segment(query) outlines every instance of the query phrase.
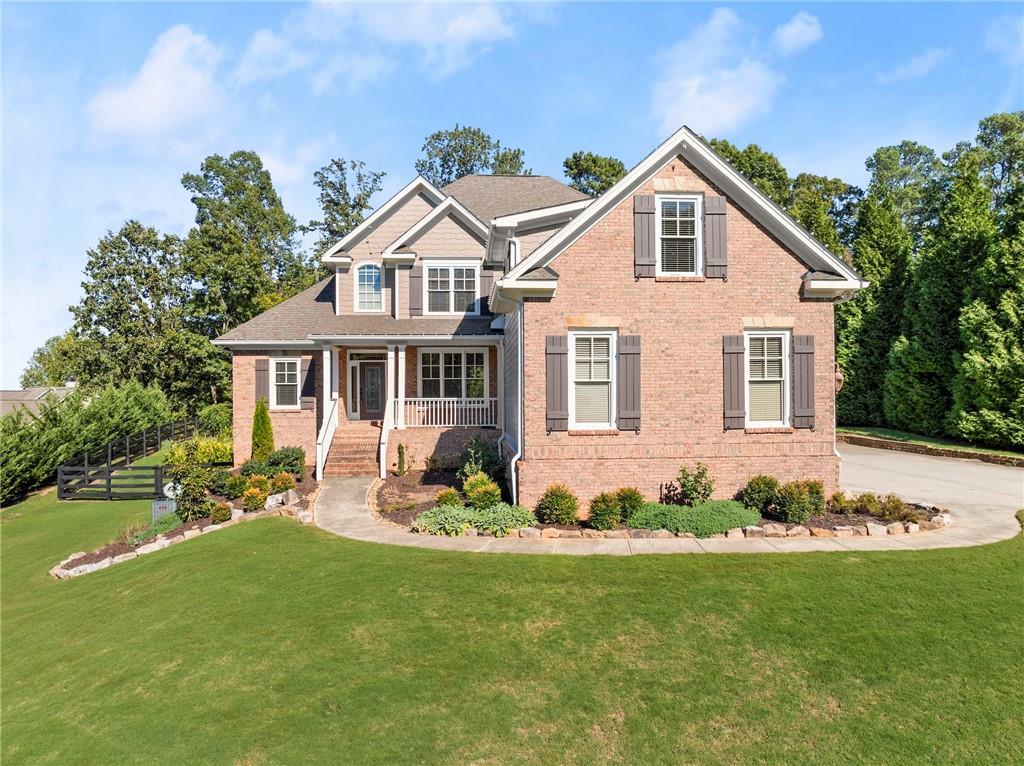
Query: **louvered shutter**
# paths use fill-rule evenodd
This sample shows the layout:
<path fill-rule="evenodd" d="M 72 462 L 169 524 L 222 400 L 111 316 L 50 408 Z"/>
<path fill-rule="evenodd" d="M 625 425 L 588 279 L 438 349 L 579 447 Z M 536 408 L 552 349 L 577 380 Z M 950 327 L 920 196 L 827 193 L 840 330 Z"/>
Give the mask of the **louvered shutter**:
<path fill-rule="evenodd" d="M 262 398 L 269 403 L 269 359 L 265 358 L 257 358 L 255 361 L 255 397 L 257 401 Z"/>
<path fill-rule="evenodd" d="M 796 336 L 792 337 L 791 368 L 792 384 L 793 428 L 814 429 L 815 402 L 814 387 L 814 336 Z"/>
<path fill-rule="evenodd" d="M 317 365 L 315 359 L 303 358 L 300 365 L 300 374 L 301 396 L 300 401 L 301 409 L 306 410 L 310 410 L 315 409 L 316 397 L 316 384 L 315 386 Z"/>
<path fill-rule="evenodd" d="M 723 382 L 724 430 L 743 429 L 745 424 L 744 369 L 745 343 L 743 335 L 723 336 Z"/>
<path fill-rule="evenodd" d="M 725 197 L 706 197 L 704 201 L 704 225 L 705 277 L 727 279 L 726 219 L 726 212 L 727 206 Z"/>
<path fill-rule="evenodd" d="M 494 279 L 494 271 L 490 269 L 485 268 L 481 270 L 480 280 L 479 313 L 483 315 L 490 315 L 489 302 L 489 297 L 492 287 Z"/>
<path fill-rule="evenodd" d="M 641 363 L 640 352 L 641 340 L 640 336 L 620 336 L 618 340 L 617 383 L 617 426 L 619 430 L 640 431 L 641 409 Z"/>
<path fill-rule="evenodd" d="M 634 200 L 634 269 L 635 277 L 640 278 L 655 277 L 655 195 L 635 195 Z"/>
<path fill-rule="evenodd" d="M 410 316 L 423 316 L 423 271 L 422 262 L 417 260 L 410 271 L 409 276 L 409 306 L 408 308 Z"/>
<path fill-rule="evenodd" d="M 568 392 L 568 336 L 546 336 L 546 422 L 548 431 L 567 431 L 569 419 Z"/>

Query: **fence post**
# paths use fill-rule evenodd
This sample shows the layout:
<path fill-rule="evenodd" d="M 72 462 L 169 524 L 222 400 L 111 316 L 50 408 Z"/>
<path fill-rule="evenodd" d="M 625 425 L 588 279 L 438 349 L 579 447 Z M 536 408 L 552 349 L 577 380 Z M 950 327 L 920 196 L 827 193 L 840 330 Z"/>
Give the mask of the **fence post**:
<path fill-rule="evenodd" d="M 163 465 L 156 465 L 154 471 L 155 497 L 159 499 L 159 498 L 163 497 Z"/>
<path fill-rule="evenodd" d="M 157 424 L 157 449 L 162 448 L 161 425 L 162 424 Z"/>
<path fill-rule="evenodd" d="M 147 450 L 147 440 L 148 428 L 143 430 L 142 437 L 142 452 L 143 458 L 149 454 Z"/>
<path fill-rule="evenodd" d="M 108 443 L 107 448 L 107 457 L 106 464 L 108 468 L 111 466 L 112 460 L 112 443 Z"/>
<path fill-rule="evenodd" d="M 131 463 L 130 456 L 130 435 L 125 437 L 125 453 L 126 455 L 125 460 L 125 464 L 128 465 Z"/>
<path fill-rule="evenodd" d="M 112 474 L 113 472 L 111 466 L 108 465 L 106 469 L 106 498 L 108 501 L 112 499 Z"/>
<path fill-rule="evenodd" d="M 63 466 L 59 466 L 58 469 L 57 483 L 58 499 L 63 501 L 64 497 L 64 485 Z"/>

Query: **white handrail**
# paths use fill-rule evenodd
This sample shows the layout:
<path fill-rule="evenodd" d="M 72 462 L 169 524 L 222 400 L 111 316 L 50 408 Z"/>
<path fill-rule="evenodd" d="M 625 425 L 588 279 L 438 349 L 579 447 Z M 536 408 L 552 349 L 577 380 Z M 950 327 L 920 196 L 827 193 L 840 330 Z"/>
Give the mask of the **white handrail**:
<path fill-rule="evenodd" d="M 318 480 L 322 480 L 324 468 L 338 423 L 338 405 L 340 398 L 331 399 L 318 436 L 316 448 L 316 475 Z"/>
<path fill-rule="evenodd" d="M 393 400 L 389 399 L 385 404 L 384 415 L 382 423 L 378 457 L 379 467 L 379 477 L 383 479 L 387 477 L 387 456 L 389 435 L 390 431 L 394 426 L 394 411 L 395 409 Z"/>
<path fill-rule="evenodd" d="M 481 398 L 432 398 L 421 397 L 405 399 L 404 419 L 406 428 L 421 427 L 497 426 L 498 422 L 498 399 L 493 397 Z"/>

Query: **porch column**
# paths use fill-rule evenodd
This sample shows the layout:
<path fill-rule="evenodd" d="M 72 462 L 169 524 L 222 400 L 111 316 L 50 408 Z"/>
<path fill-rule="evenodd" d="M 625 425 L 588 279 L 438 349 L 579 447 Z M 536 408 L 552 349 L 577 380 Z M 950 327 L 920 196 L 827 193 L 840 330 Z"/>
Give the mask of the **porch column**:
<path fill-rule="evenodd" d="M 405 429 L 405 407 L 406 375 L 406 344 L 400 344 L 397 348 L 397 385 L 398 387 L 396 401 L 397 410 L 396 417 L 397 429 Z"/>
<path fill-rule="evenodd" d="M 386 363 L 386 382 L 385 389 L 387 393 L 386 404 L 389 406 L 393 404 L 396 386 L 395 383 L 395 367 L 396 345 L 387 344 Z"/>
<path fill-rule="evenodd" d="M 327 408 L 327 403 L 332 397 L 332 370 L 331 349 L 330 345 L 324 345 L 322 349 L 322 392 L 324 411 L 325 413 Z"/>
<path fill-rule="evenodd" d="M 331 393 L 332 399 L 339 399 L 340 363 L 340 349 L 333 347 L 331 354 L 331 378 L 332 382 Z"/>
<path fill-rule="evenodd" d="M 504 366 L 504 346 L 503 342 L 499 342 L 496 346 L 497 355 L 496 364 L 496 374 L 498 378 L 496 382 L 497 394 L 497 426 L 504 435 L 504 421 L 505 389 Z"/>

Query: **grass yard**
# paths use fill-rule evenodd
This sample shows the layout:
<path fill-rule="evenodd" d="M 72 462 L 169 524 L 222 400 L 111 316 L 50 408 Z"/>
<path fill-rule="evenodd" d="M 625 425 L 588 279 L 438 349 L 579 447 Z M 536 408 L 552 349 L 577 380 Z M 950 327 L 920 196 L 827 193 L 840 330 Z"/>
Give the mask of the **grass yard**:
<path fill-rule="evenodd" d="M 353 542 L 280 518 L 255 521 L 67 582 L 52 581 L 45 571 L 68 553 L 104 544 L 126 521 L 147 516 L 145 502 L 57 504 L 52 494 L 36 496 L 0 514 L 2 597 L 2 759 L 5 764 L 47 763 L 290 764 L 329 763 L 576 764 L 787 763 L 1022 763 L 1024 756 L 1024 541 L 1021 537 L 983 548 L 893 553 L 769 555 L 689 555 L 616 558 L 458 554 Z"/>
<path fill-rule="evenodd" d="M 855 427 L 842 426 L 836 429 L 840 432 L 882 438 L 912 444 L 963 451 L 1016 457 L 1024 457 L 1024 452 L 984 447 L 948 439 L 920 435 L 888 428 L 859 426 Z"/>

